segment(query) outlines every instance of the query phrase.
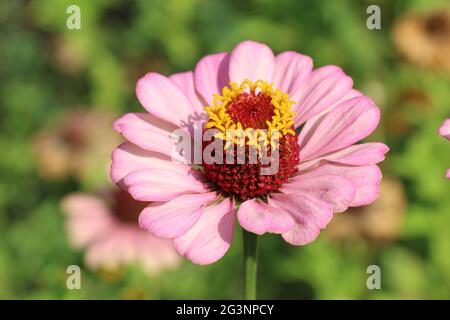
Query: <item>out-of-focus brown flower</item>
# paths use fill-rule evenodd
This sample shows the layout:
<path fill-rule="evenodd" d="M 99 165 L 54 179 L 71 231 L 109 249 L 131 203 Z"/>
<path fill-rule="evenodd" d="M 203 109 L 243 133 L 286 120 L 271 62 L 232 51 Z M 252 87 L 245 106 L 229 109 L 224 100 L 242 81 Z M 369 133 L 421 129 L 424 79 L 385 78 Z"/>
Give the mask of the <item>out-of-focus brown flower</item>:
<path fill-rule="evenodd" d="M 394 42 L 399 52 L 407 58 L 412 63 L 425 67 L 431 67 L 445 70 L 446 72 L 450 73 L 450 10 L 445 9 L 426 15 L 412 14 L 408 14 L 400 18 L 395 22 L 393 30 L 393 36 Z"/>
<path fill-rule="evenodd" d="M 52 39 L 51 44 L 51 51 L 54 58 L 54 62 L 57 68 L 64 73 L 69 74 L 74 74 L 78 72 L 86 65 L 87 61 L 86 44 L 82 43 L 82 39 L 57 37 Z"/>
<path fill-rule="evenodd" d="M 112 126 L 115 116 L 104 111 L 75 109 L 64 113 L 56 122 L 54 127 L 47 130 L 43 130 L 37 133 L 33 140 L 33 147 L 36 157 L 38 173 L 45 178 L 61 178 L 72 175 L 82 179 L 86 178 L 89 174 L 102 174 L 107 178 L 111 151 L 116 145 L 122 141 L 122 138 L 113 131 Z"/>
<path fill-rule="evenodd" d="M 400 233 L 403 221 L 406 204 L 406 197 L 402 183 L 397 179 L 387 177 L 383 177 L 381 184 L 381 193 L 378 199 L 370 205 L 364 207 L 352 208 L 343 213 L 335 214 L 332 221 L 328 227 L 326 234 L 330 238 L 336 240 L 350 240 L 358 238 L 363 238 L 375 242 L 384 242 L 394 240 Z"/>

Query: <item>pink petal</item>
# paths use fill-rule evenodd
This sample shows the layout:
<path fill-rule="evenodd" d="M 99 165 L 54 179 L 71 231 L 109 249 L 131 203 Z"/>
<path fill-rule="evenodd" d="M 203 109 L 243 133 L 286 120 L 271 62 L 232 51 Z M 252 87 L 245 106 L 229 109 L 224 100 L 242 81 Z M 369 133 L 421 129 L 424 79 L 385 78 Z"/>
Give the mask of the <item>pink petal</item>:
<path fill-rule="evenodd" d="M 182 173 L 177 170 L 155 168 L 153 169 L 142 169 L 134 171 L 125 177 L 124 184 L 128 187 L 128 191 L 137 201 L 167 201 L 175 198 L 182 194 L 189 193 L 204 193 L 208 191 L 198 179 L 198 173 L 192 170 L 188 173 Z"/>
<path fill-rule="evenodd" d="M 185 94 L 183 93 L 182 89 L 166 77 L 157 73 L 149 73 L 137 81 L 136 94 L 143 107 L 150 113 L 159 118 L 175 125 L 178 127 L 189 127 L 191 123 L 191 119 L 194 115 L 194 111 L 192 105 Z"/>
<path fill-rule="evenodd" d="M 289 212 L 295 220 L 296 224 L 291 230 L 282 234 L 284 240 L 293 245 L 304 245 L 315 240 L 319 234 L 321 229 L 325 228 L 331 219 L 332 217 L 332 208 L 326 203 L 307 194 L 301 193 L 294 194 L 274 194 L 269 200 L 269 204 L 285 210 Z"/>
<path fill-rule="evenodd" d="M 440 135 L 444 137 L 449 140 L 450 140 L 450 118 L 448 119 L 446 119 L 441 126 L 438 131 Z"/>
<path fill-rule="evenodd" d="M 274 87 L 288 94 L 292 100 L 297 101 L 301 86 L 312 70 L 313 64 L 312 60 L 310 57 L 291 51 L 286 51 L 276 56 L 275 65 L 275 71 L 273 77 Z"/>
<path fill-rule="evenodd" d="M 261 235 L 267 232 L 272 233 L 284 233 L 291 229 L 295 223 L 291 215 L 282 210 L 270 206 L 262 201 L 255 199 L 251 199 L 242 203 L 238 211 L 238 219 L 241 226 L 248 231 Z"/>
<path fill-rule="evenodd" d="M 378 124 L 380 119 L 380 110 L 373 104 L 369 98 L 363 97 L 357 97 L 350 100 L 345 101 L 329 112 L 325 114 L 316 122 L 314 127 L 308 128 L 303 128 L 299 136 L 300 152 L 301 162 L 313 159 L 322 155 L 345 148 L 366 137 L 374 131 Z"/>
<path fill-rule="evenodd" d="M 306 122 L 305 127 L 309 125 L 314 125 L 314 122 L 322 115 L 330 111 L 343 102 L 354 98 L 363 96 L 363 95 L 360 91 L 353 89 L 351 89 L 343 96 L 335 102 L 331 104 L 320 112 L 312 117 Z"/>
<path fill-rule="evenodd" d="M 194 82 L 194 75 L 192 71 L 185 72 L 174 74 L 169 77 L 170 80 L 178 86 L 182 90 L 189 100 L 191 104 L 194 113 L 194 117 L 200 119 L 206 116 L 206 114 L 203 108 L 204 104 L 200 99 L 195 89 Z"/>
<path fill-rule="evenodd" d="M 189 259 L 194 263 L 203 265 L 215 262 L 224 256 L 231 244 L 233 236 L 235 216 L 234 204 L 228 197 L 219 204 L 210 206 L 204 209 L 204 211 L 197 223 L 183 235 L 173 240 L 176 248 L 177 252 Z"/>
<path fill-rule="evenodd" d="M 138 248 L 135 246 L 139 238 L 139 232 L 135 232 L 140 230 L 136 227 L 132 227 L 121 225 L 117 225 L 114 229 L 97 241 L 90 246 L 89 247 L 85 255 L 86 265 L 94 269 L 101 268 L 113 270 L 131 262 L 135 262 L 138 256 Z"/>
<path fill-rule="evenodd" d="M 439 129 L 438 132 L 440 135 L 449 140 L 450 140 L 450 118 L 445 120 Z M 446 178 L 450 179 L 450 170 L 449 168 L 446 172 Z"/>
<path fill-rule="evenodd" d="M 200 217 L 206 205 L 217 198 L 217 194 L 214 192 L 209 192 L 211 193 L 182 195 L 166 203 L 152 203 L 145 209 L 144 209 L 139 218 L 139 223 L 141 227 L 147 230 L 156 236 L 162 238 L 177 238 L 185 233 L 194 226 Z"/>
<path fill-rule="evenodd" d="M 271 49 L 266 45 L 261 43 L 250 41 L 245 41 L 238 44 L 231 53 L 230 57 L 229 68 L 230 80 L 239 84 L 246 79 L 248 79 L 254 82 L 258 80 L 263 80 L 268 82 L 272 82 L 273 76 L 275 69 L 275 58 Z"/>
<path fill-rule="evenodd" d="M 389 150 L 388 146 L 382 143 L 372 142 L 374 143 L 368 143 L 353 145 L 339 151 L 330 153 L 325 155 L 305 162 L 301 162 L 298 167 L 300 171 L 303 171 L 320 163 L 320 162 L 327 161 L 342 164 L 356 166 L 364 166 L 379 163 L 385 159 L 385 155 Z"/>
<path fill-rule="evenodd" d="M 351 90 L 353 82 L 351 78 L 345 75 L 341 68 L 331 65 L 315 69 L 302 84 L 296 95 L 298 103 L 293 107 L 293 111 L 297 112 L 295 119 L 295 127 L 299 126 L 314 116 L 322 112 L 347 94 Z"/>
<path fill-rule="evenodd" d="M 287 242 L 293 245 L 305 245 L 312 242 L 316 240 L 320 233 L 320 229 L 309 221 L 305 220 L 300 223 L 296 224 L 291 230 L 283 234 L 282 235 L 283 239 Z"/>
<path fill-rule="evenodd" d="M 176 253 L 171 241 L 166 239 L 160 239 L 153 236 L 148 232 L 140 228 L 136 225 L 126 224 L 118 224 L 116 227 L 95 242 L 87 249 L 86 258 L 86 264 L 92 268 L 106 268 L 114 269 L 126 264 L 135 263 L 140 263 L 144 270 L 150 273 L 155 273 L 164 268 L 176 265 L 180 258 Z"/>
<path fill-rule="evenodd" d="M 353 199 L 348 205 L 352 207 L 366 205 L 371 203 L 379 196 L 380 190 L 380 184 L 382 176 L 381 171 L 377 165 L 361 166 L 356 167 L 330 163 L 321 166 L 305 173 L 301 176 L 305 178 L 314 178 L 325 175 L 338 175 L 352 182 L 355 189 L 355 195 Z"/>
<path fill-rule="evenodd" d="M 159 153 L 145 150 L 129 142 L 125 142 L 118 147 L 113 151 L 112 158 L 111 172 L 110 173 L 111 177 L 114 182 L 122 187 L 127 188 L 123 183 L 124 178 L 133 171 L 141 169 L 175 170 L 181 174 L 188 174 L 191 169 L 189 166 L 182 163 L 178 164 L 172 161 L 170 157 Z"/>
<path fill-rule="evenodd" d="M 129 141 L 139 146 L 144 149 L 161 153 L 168 156 L 172 156 L 176 159 L 182 161 L 184 160 L 182 156 L 175 152 L 175 148 L 177 140 L 173 137 L 172 131 L 176 129 L 175 127 L 160 120 L 149 114 L 143 113 L 128 113 L 123 116 L 114 122 L 114 129 L 125 137 Z"/>
<path fill-rule="evenodd" d="M 297 194 L 298 192 L 310 195 L 327 203 L 332 206 L 334 212 L 342 212 L 346 210 L 354 198 L 355 194 L 355 188 L 350 180 L 339 176 L 333 175 L 311 176 L 298 175 L 291 182 L 284 185 L 280 190 L 285 193 L 290 194 Z"/>
<path fill-rule="evenodd" d="M 221 94 L 224 87 L 230 82 L 229 77 L 228 65 L 229 65 L 229 53 L 218 53 L 216 54 L 208 55 L 201 59 L 197 64 L 194 73 L 195 88 L 203 98 L 206 103 L 211 106 L 213 103 L 213 94 Z"/>
<path fill-rule="evenodd" d="M 82 248 L 88 245 L 94 241 L 104 233 L 106 233 L 114 227 L 116 222 L 110 210 L 105 202 L 98 198 L 85 193 L 73 193 L 64 198 L 61 205 L 62 209 L 68 216 L 66 223 L 69 239 L 72 246 L 76 248 Z"/>

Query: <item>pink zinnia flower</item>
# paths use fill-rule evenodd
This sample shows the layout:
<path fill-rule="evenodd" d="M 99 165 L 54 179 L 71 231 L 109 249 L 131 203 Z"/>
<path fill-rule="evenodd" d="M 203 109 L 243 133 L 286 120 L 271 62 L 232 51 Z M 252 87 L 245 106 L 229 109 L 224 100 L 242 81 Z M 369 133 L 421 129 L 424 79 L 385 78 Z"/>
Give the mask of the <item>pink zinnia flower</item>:
<path fill-rule="evenodd" d="M 168 267 L 176 266 L 180 259 L 169 240 L 157 238 L 138 226 L 138 216 L 141 210 L 150 203 L 136 201 L 127 192 L 120 190 L 99 195 L 93 195 L 85 193 L 74 193 L 67 196 L 62 203 L 62 208 L 68 216 L 66 226 L 70 244 L 77 249 L 86 249 L 85 259 L 87 266 L 93 269 L 103 269 L 112 271 L 131 263 L 138 263 L 147 273 L 154 273 Z"/>
<path fill-rule="evenodd" d="M 354 144 L 373 132 L 379 123 L 380 111 L 369 98 L 352 88 L 353 81 L 338 66 L 329 65 L 313 70 L 312 58 L 295 52 L 284 52 L 275 56 L 269 47 L 260 43 L 246 41 L 239 44 L 229 53 L 219 53 L 202 57 L 194 70 L 166 77 L 157 73 L 148 73 L 138 81 L 136 88 L 137 97 L 148 113 L 129 113 L 116 121 L 114 127 L 129 141 L 121 145 L 114 151 L 111 173 L 112 180 L 129 192 L 136 200 L 155 201 L 141 212 L 140 225 L 157 237 L 173 239 L 177 252 L 198 264 L 210 264 L 221 258 L 229 248 L 232 240 L 235 220 L 235 210 L 239 204 L 237 218 L 241 226 L 248 231 L 260 235 L 267 232 L 280 234 L 291 245 L 304 245 L 315 240 L 331 219 L 334 212 L 342 212 L 348 208 L 369 204 L 378 197 L 381 173 L 377 163 L 383 160 L 388 147 L 381 143 Z M 280 133 L 279 148 L 279 169 L 274 175 L 260 175 L 261 164 L 204 164 L 200 167 L 171 161 L 175 144 L 170 134 L 174 129 L 182 128 L 192 133 L 192 122 L 201 118 L 207 122 L 204 128 L 214 128 L 220 130 L 237 128 L 256 130 L 278 128 Z"/>
<path fill-rule="evenodd" d="M 445 120 L 441 126 L 438 131 L 439 134 L 448 140 L 450 140 L 450 118 L 449 118 Z M 448 170 L 447 168 L 446 176 L 449 180 L 450 178 L 450 167 Z"/>

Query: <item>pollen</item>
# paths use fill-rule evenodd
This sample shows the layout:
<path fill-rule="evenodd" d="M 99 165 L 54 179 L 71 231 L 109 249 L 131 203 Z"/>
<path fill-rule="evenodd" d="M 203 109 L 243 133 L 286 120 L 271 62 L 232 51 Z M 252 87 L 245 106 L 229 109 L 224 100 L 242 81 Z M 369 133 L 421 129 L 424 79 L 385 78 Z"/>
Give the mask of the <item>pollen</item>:
<path fill-rule="evenodd" d="M 295 103 L 289 99 L 289 95 L 280 91 L 279 89 L 273 89 L 273 85 L 262 80 L 258 80 L 254 83 L 247 79 L 239 85 L 234 82 L 230 82 L 228 86 L 224 87 L 222 91 L 222 95 L 214 94 L 213 105 L 204 108 L 209 116 L 209 120 L 206 125 L 206 129 L 215 128 L 219 130 L 215 137 L 226 141 L 225 148 L 229 148 L 231 144 L 240 145 L 253 145 L 259 148 L 270 144 L 271 148 L 278 148 L 278 141 L 286 135 L 296 135 L 293 129 L 295 112 L 291 110 L 291 106 Z"/>

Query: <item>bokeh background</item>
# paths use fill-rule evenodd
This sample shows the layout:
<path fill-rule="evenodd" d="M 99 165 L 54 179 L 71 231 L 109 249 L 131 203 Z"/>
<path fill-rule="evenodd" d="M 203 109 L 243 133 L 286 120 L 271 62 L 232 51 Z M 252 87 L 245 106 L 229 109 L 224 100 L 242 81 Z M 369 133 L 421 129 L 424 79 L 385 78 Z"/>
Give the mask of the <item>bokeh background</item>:
<path fill-rule="evenodd" d="M 265 235 L 260 239 L 259 297 L 270 299 L 450 299 L 450 182 L 444 176 L 450 161 L 450 143 L 435 133 L 443 120 L 450 115 L 450 24 L 448 1 L 410 0 L 383 1 L 213 0 L 175 0 L 101 1 L 54 0 L 22 1 L 0 1 L 0 298 L 5 299 L 236 299 L 241 298 L 242 251 L 241 232 L 237 227 L 232 248 L 220 262 L 207 266 L 197 266 L 183 260 L 176 266 L 149 273 L 137 263 L 128 263 L 112 268 L 105 266 L 93 268 L 86 263 L 86 249 L 71 245 L 67 216 L 61 206 L 62 199 L 72 192 L 95 193 L 111 184 L 107 172 L 111 148 L 121 140 L 111 129 L 112 119 L 125 112 L 142 111 L 134 94 L 135 81 L 149 70 L 166 74 L 193 69 L 197 60 L 205 54 L 232 49 L 237 42 L 248 39 L 265 42 L 276 52 L 294 50 L 312 56 L 316 67 L 328 64 L 340 65 L 354 80 L 354 87 L 372 97 L 382 110 L 382 124 L 370 139 L 387 143 L 391 150 L 382 166 L 384 177 L 380 199 L 372 206 L 336 215 L 332 223 L 313 244 L 303 247 L 290 246 L 277 236 Z M 67 290 L 66 285 L 66 267 L 79 264 L 82 271 L 81 290 Z M 381 266 L 382 290 L 370 290 L 366 287 L 367 267 L 373 264 Z M 81 7 L 81 30 L 66 29 L 67 7 L 72 3 Z M 368 30 L 366 7 L 376 3 L 381 9 L 381 30 Z"/>

